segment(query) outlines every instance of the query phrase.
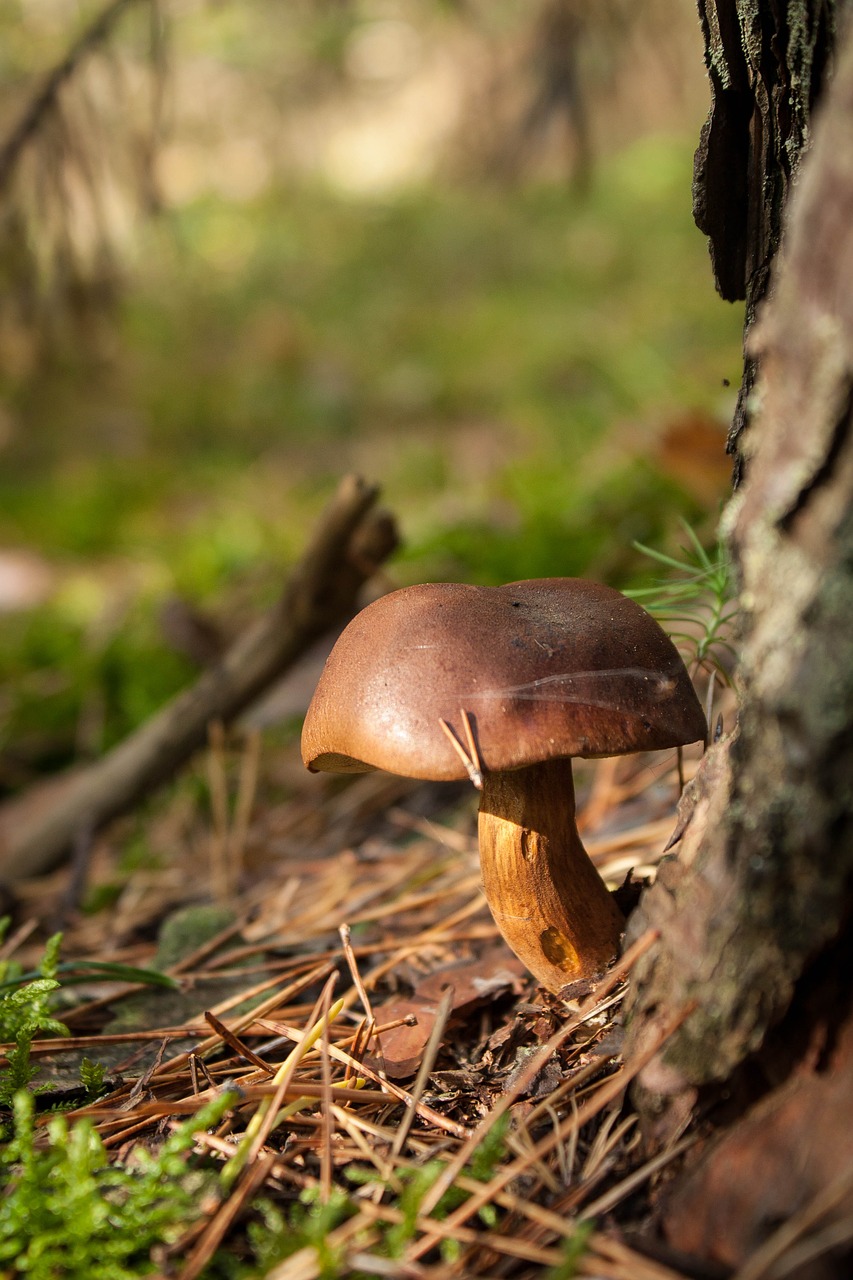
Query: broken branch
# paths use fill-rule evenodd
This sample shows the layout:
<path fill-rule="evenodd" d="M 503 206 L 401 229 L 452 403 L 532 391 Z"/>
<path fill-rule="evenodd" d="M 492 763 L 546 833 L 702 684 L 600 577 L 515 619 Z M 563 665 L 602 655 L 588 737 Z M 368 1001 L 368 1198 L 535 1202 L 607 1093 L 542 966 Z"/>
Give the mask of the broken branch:
<path fill-rule="evenodd" d="M 228 724 L 327 630 L 354 611 L 359 589 L 398 545 L 393 517 L 375 507 L 379 491 L 356 476 L 345 477 L 323 515 L 309 544 L 276 604 L 240 637 L 216 664 L 98 762 L 65 779 L 60 787 L 52 779 L 49 799 L 36 805 L 30 792 L 0 809 L 0 878 L 9 881 L 42 873 L 58 865 L 80 831 L 92 835 L 164 781 L 172 777 L 194 751 L 205 744 L 211 721 Z"/>

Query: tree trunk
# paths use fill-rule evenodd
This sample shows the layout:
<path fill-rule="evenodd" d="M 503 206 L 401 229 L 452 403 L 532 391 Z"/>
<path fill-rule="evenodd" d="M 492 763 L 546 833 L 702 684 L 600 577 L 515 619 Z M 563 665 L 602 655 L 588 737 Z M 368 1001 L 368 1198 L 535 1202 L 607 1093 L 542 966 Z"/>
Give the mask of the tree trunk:
<path fill-rule="evenodd" d="M 825 1217 L 853 1211 L 853 1150 L 846 1135 L 853 1095 L 850 970 L 853 959 L 853 38 L 848 38 L 820 111 L 814 141 L 793 194 L 781 261 L 774 269 L 771 296 L 749 333 L 747 353 L 759 370 L 749 435 L 747 476 L 726 513 L 725 525 L 740 574 L 743 621 L 740 724 L 732 738 L 709 751 L 696 781 L 680 861 L 667 865 L 631 923 L 631 932 L 655 925 L 662 938 L 637 969 L 625 1054 L 632 1061 L 675 1010 L 696 1007 L 640 1078 L 638 1101 L 651 1142 L 661 1142 L 687 1123 L 701 1100 L 705 1117 L 740 1115 L 742 1120 L 694 1172 L 662 1215 L 670 1242 L 714 1262 L 740 1267 L 748 1255 L 783 1247 L 771 1229 L 798 1212 L 808 1228 L 810 1199 Z M 809 1260 L 792 1275 L 849 1275 L 846 1263 Z M 756 83 L 756 109 L 760 115 L 764 85 Z"/>
<path fill-rule="evenodd" d="M 727 448 L 735 460 L 735 486 L 741 481 L 744 460 L 742 434 L 746 425 L 756 371 L 755 353 L 749 350 L 749 335 L 759 305 L 767 291 L 771 265 L 779 246 L 787 195 L 797 176 L 800 157 L 809 140 L 811 110 L 823 86 L 835 36 L 837 0 L 698 0 L 712 100 L 695 159 L 693 200 L 696 224 L 708 235 L 717 289 L 727 301 L 745 300 L 745 371 Z"/>

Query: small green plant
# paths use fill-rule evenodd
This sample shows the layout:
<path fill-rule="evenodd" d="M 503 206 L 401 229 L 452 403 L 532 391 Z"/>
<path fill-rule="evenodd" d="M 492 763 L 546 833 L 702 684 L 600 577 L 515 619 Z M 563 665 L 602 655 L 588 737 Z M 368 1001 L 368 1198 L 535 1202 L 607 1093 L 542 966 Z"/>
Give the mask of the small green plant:
<path fill-rule="evenodd" d="M 0 1070 L 0 1104 L 8 1107 L 17 1092 L 31 1084 L 37 1069 L 30 1063 L 30 1047 L 36 1035 L 68 1036 L 68 1028 L 51 1014 L 51 997 L 58 987 L 91 980 L 93 975 L 123 982 L 137 982 L 174 988 L 178 984 L 170 977 L 155 970 L 141 969 L 114 963 L 82 960 L 69 962 L 59 961 L 62 934 L 55 934 L 46 944 L 44 954 L 37 970 L 26 972 L 13 960 L 0 961 L 0 1042 L 15 1042 L 15 1047 L 7 1055 L 7 1066 Z M 89 1097 L 96 1097 L 103 1085 L 103 1068 L 85 1059 L 81 1068 L 81 1081 Z M 8 918 L 0 921 L 0 943 L 8 929 Z"/>
<path fill-rule="evenodd" d="M 424 1200 L 446 1167 L 442 1160 L 431 1160 L 418 1167 L 397 1169 L 396 1177 L 403 1186 L 394 1206 L 401 1216 L 399 1220 L 383 1227 L 381 1241 L 375 1247 L 375 1252 L 392 1259 L 400 1259 L 416 1236 Z M 510 1118 L 504 1114 L 494 1125 L 474 1153 L 465 1171 L 468 1178 L 487 1183 L 493 1176 L 506 1150 L 505 1137 Z M 469 1198 L 469 1192 L 456 1182 L 445 1192 L 429 1215 L 439 1222 Z M 352 1182 L 364 1185 L 376 1185 L 376 1172 L 354 1166 L 346 1171 Z M 440 1246 L 441 1256 L 446 1263 L 454 1263 L 460 1252 L 459 1241 L 444 1239 Z M 496 1207 L 489 1202 L 478 1209 L 477 1216 L 490 1229 L 497 1225 L 498 1217 Z"/>
<path fill-rule="evenodd" d="M 400 1171 L 404 1185 L 396 1206 L 403 1216 L 400 1221 L 388 1227 L 385 1233 L 382 1252 L 395 1259 L 401 1258 L 407 1246 L 414 1237 L 423 1199 L 442 1171 L 443 1166 L 440 1161 L 431 1161 L 417 1169 Z M 445 1216 L 448 1206 L 444 1196 L 436 1207 L 435 1216 L 439 1218 Z"/>
<path fill-rule="evenodd" d="M 487 1182 L 493 1177 L 506 1151 L 505 1137 L 509 1128 L 510 1118 L 508 1113 L 504 1113 L 493 1123 L 482 1141 L 473 1152 L 469 1168 L 470 1175 L 478 1181 Z"/>
<path fill-rule="evenodd" d="M 687 542 L 681 560 L 638 542 L 634 546 L 668 571 L 667 577 L 648 587 L 625 592 L 654 614 L 683 649 L 694 669 L 714 671 L 727 685 L 730 681 L 729 669 L 723 660 L 724 653 L 735 659 L 737 654 L 728 637 L 730 625 L 739 613 L 730 555 L 721 540 L 711 552 L 704 547 L 691 526 L 682 520 Z"/>
<path fill-rule="evenodd" d="M 9 960 L 0 963 L 0 1040 L 15 1043 L 15 1047 L 7 1055 L 7 1067 L 0 1072 L 0 1105 L 8 1106 L 18 1091 L 29 1086 L 36 1072 L 30 1061 L 30 1048 L 33 1038 L 41 1032 L 63 1037 L 69 1034 L 67 1027 L 52 1016 L 49 1007 L 49 997 L 60 985 L 56 978 L 59 965 L 60 933 L 48 940 L 37 978 L 24 984 L 19 965 Z M 8 928 L 8 919 L 0 922 L 0 940 Z"/>
<path fill-rule="evenodd" d="M 129 1166 L 108 1165 L 105 1149 L 92 1124 L 84 1120 L 70 1128 L 64 1116 L 53 1116 L 47 1126 L 44 1147 L 35 1128 L 33 1097 L 22 1089 L 14 1098 L 14 1134 L 0 1156 L 0 1193 L 3 1197 L 3 1212 L 0 1216 L 0 1273 L 11 1278 L 20 1275 L 30 1280 L 126 1280 L 155 1271 L 152 1249 L 174 1242 L 199 1215 L 204 1192 L 215 1185 L 215 1172 L 192 1165 L 187 1159 L 195 1133 L 216 1123 L 234 1100 L 233 1094 L 222 1094 L 171 1135 L 156 1156 L 138 1146 Z"/>
<path fill-rule="evenodd" d="M 301 1192 L 299 1202 L 286 1211 L 267 1197 L 260 1197 L 253 1202 L 254 1219 L 247 1224 L 246 1235 L 253 1262 L 250 1268 L 228 1267 L 228 1275 L 253 1277 L 262 1276 L 303 1248 L 313 1246 L 316 1250 L 321 1280 L 334 1280 L 340 1273 L 341 1262 L 338 1252 L 328 1241 L 329 1233 L 356 1210 L 351 1196 L 342 1188 L 333 1188 L 329 1198 L 324 1204 L 314 1187 Z M 226 1260 L 218 1254 L 216 1261 L 221 1264 Z"/>
<path fill-rule="evenodd" d="M 291 1208 L 284 1236 L 285 1250 L 280 1256 L 289 1256 L 307 1246 L 312 1246 L 316 1251 L 319 1270 L 319 1280 L 335 1280 L 341 1269 L 341 1257 L 328 1240 L 329 1234 L 355 1211 L 355 1205 L 345 1189 L 333 1187 L 327 1199 L 322 1198 L 319 1187 L 310 1187 L 301 1193 L 299 1202 Z M 256 1235 L 256 1247 L 260 1240 Z"/>
<path fill-rule="evenodd" d="M 571 1237 L 567 1238 L 563 1244 L 563 1258 L 558 1265 L 548 1270 L 543 1280 L 574 1280 L 581 1260 L 586 1251 L 589 1239 L 594 1229 L 594 1224 L 589 1221 L 580 1221 Z"/>
<path fill-rule="evenodd" d="M 95 1101 L 105 1090 L 105 1080 L 106 1070 L 103 1064 L 84 1057 L 80 1066 L 80 1079 L 88 1101 Z"/>

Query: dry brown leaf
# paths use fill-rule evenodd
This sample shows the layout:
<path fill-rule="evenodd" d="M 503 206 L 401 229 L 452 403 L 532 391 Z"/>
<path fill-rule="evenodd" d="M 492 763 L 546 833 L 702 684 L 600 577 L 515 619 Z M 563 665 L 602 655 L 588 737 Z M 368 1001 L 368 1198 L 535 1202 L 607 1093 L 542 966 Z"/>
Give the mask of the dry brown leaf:
<path fill-rule="evenodd" d="M 523 987 L 525 970 L 521 962 L 501 946 L 485 951 L 477 958 L 443 966 L 435 970 L 418 983 L 411 997 L 391 999 L 374 1011 L 379 1025 L 412 1016 L 416 1020 L 414 1025 L 400 1025 L 380 1034 L 379 1039 L 385 1071 L 393 1079 L 404 1079 L 416 1073 L 436 1019 L 437 1006 L 445 992 L 452 986 L 452 1016 L 457 1016 L 479 1004 L 510 992 L 519 992 Z"/>
<path fill-rule="evenodd" d="M 805 1208 L 820 1192 L 850 1169 L 853 1156 L 850 1121 L 850 1101 L 853 1096 L 853 1018 L 845 1024 L 828 1064 L 815 1052 L 809 1064 L 759 1103 L 712 1148 L 672 1200 L 663 1222 L 670 1244 L 685 1253 L 734 1267 L 739 1266 L 768 1239 L 777 1226 Z M 853 1213 L 853 1190 L 849 1192 L 830 1214 L 832 1219 Z M 813 1274 L 838 1276 L 842 1272 L 822 1270 Z"/>

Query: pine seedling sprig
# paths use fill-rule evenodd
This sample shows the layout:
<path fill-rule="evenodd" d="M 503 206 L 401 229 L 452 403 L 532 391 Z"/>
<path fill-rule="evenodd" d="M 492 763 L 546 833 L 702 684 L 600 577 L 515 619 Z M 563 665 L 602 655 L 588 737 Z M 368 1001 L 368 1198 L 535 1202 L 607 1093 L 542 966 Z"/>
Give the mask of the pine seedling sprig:
<path fill-rule="evenodd" d="M 681 559 L 638 542 L 634 543 L 635 548 L 668 571 L 667 576 L 649 587 L 630 590 L 626 594 L 637 600 L 663 624 L 671 636 L 686 652 L 694 670 L 704 669 L 715 672 L 725 684 L 730 683 L 729 669 L 723 659 L 725 655 L 736 659 L 736 651 L 727 637 L 727 629 L 737 616 L 738 608 L 730 555 L 720 540 L 711 552 L 704 547 L 693 529 L 685 520 L 681 522 L 688 541 Z"/>

